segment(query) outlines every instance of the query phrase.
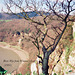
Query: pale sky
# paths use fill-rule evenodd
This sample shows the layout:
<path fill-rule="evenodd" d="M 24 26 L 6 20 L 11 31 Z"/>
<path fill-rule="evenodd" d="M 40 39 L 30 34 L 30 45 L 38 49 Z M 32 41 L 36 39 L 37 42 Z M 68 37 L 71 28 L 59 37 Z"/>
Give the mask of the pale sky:
<path fill-rule="evenodd" d="M 2 12 L 1 9 L 2 11 L 2 7 L 4 11 L 8 11 L 7 10 L 3 2 L 3 0 L 0 0 L 0 12 Z M 17 9 L 17 12 L 19 12 L 19 9 Z M 56 0 L 52 0 L 50 1 L 54 1 Z M 63 0 L 61 0 L 61 1 L 62 1 Z"/>
<path fill-rule="evenodd" d="M 4 0 L 0 0 L 0 13 L 2 8 L 4 6 L 3 1 Z"/>
<path fill-rule="evenodd" d="M 5 11 L 7 11 L 7 9 L 4 4 L 3 1 L 4 0 L 0 0 L 0 13 L 3 7 L 4 12 Z M 19 12 L 20 11 L 17 7 L 16 11 Z M 54 1 L 56 0 L 52 0 L 50 1 Z M 14 11 L 13 7 L 12 10 Z M 59 0 L 62 1 L 64 0 Z M 75 3 L 75 0 L 73 0 L 74 1 Z"/>
<path fill-rule="evenodd" d="M 3 11 L 7 12 L 5 11 L 7 11 L 7 7 L 4 5 L 3 0 L 0 0 L 0 11 L 1 13 L 3 8 Z M 19 12 L 18 8 L 16 11 Z M 14 9 L 13 10 L 14 12 Z"/>

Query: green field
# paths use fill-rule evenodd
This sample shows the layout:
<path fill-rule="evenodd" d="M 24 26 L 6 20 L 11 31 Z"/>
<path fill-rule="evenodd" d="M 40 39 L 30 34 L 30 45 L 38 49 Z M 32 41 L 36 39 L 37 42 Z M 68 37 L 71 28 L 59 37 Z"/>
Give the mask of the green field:
<path fill-rule="evenodd" d="M 1 21 L 9 22 L 13 20 L 0 20 Z"/>

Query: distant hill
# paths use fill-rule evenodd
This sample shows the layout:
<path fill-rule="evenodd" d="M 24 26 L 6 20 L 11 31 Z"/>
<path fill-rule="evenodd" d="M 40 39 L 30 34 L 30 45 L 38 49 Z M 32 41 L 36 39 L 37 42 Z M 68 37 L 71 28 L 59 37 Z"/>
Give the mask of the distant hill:
<path fill-rule="evenodd" d="M 22 19 L 16 16 L 17 15 L 12 14 L 0 13 L 0 19 L 4 20 L 11 19 Z M 27 13 L 29 17 L 40 16 L 38 15 L 37 15 L 35 11 L 30 11 L 32 12 L 25 12 Z M 23 16 L 25 13 L 21 14 L 22 13 L 16 13 L 19 15 Z M 39 12 L 38 12 L 39 14 L 41 13 Z M 48 13 L 45 14 L 48 15 Z"/>
<path fill-rule="evenodd" d="M 17 19 L 19 18 L 15 15 L 11 15 L 4 13 L 0 13 L 0 19 L 2 20 L 13 19 Z"/>

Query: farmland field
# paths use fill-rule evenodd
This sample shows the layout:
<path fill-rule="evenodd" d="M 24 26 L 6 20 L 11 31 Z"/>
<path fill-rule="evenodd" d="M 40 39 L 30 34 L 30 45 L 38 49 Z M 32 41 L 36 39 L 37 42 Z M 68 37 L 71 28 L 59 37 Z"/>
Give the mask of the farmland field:
<path fill-rule="evenodd" d="M 20 63 L 20 62 L 17 61 L 21 59 L 20 58 L 16 53 L 11 50 L 4 48 L 0 47 L 0 66 L 1 66 L 6 70 L 11 73 L 11 72 L 19 67 Z"/>
<path fill-rule="evenodd" d="M 0 20 L 1 21 L 9 22 L 13 20 Z"/>

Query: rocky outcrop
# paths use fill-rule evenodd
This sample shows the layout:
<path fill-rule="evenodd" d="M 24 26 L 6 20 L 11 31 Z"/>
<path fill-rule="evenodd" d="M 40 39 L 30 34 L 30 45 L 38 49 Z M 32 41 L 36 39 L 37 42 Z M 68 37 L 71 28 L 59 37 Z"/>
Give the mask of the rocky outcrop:
<path fill-rule="evenodd" d="M 72 25 L 68 25 L 66 31 L 65 29 L 65 34 L 64 32 L 63 36 L 60 41 L 57 47 L 56 48 L 55 53 L 54 51 L 51 57 L 50 55 L 50 59 L 49 63 L 51 64 L 51 63 L 53 64 L 48 67 L 53 68 L 53 65 L 56 65 L 53 70 L 52 73 L 52 75 L 54 75 L 55 72 L 57 75 L 59 74 L 60 75 L 75 75 L 75 22 L 74 23 L 73 27 Z M 63 52 L 60 58 L 59 57 L 62 50 Z M 57 63 L 57 62 L 59 59 L 60 61 Z M 74 39 L 73 41 L 70 40 Z"/>
<path fill-rule="evenodd" d="M 75 42 L 75 21 L 73 27 L 72 25 L 73 29 L 73 38 Z"/>
<path fill-rule="evenodd" d="M 40 59 L 37 57 L 36 61 L 31 64 L 31 75 L 36 75 L 39 74 L 37 75 L 42 74 L 42 65 L 39 64 Z"/>

